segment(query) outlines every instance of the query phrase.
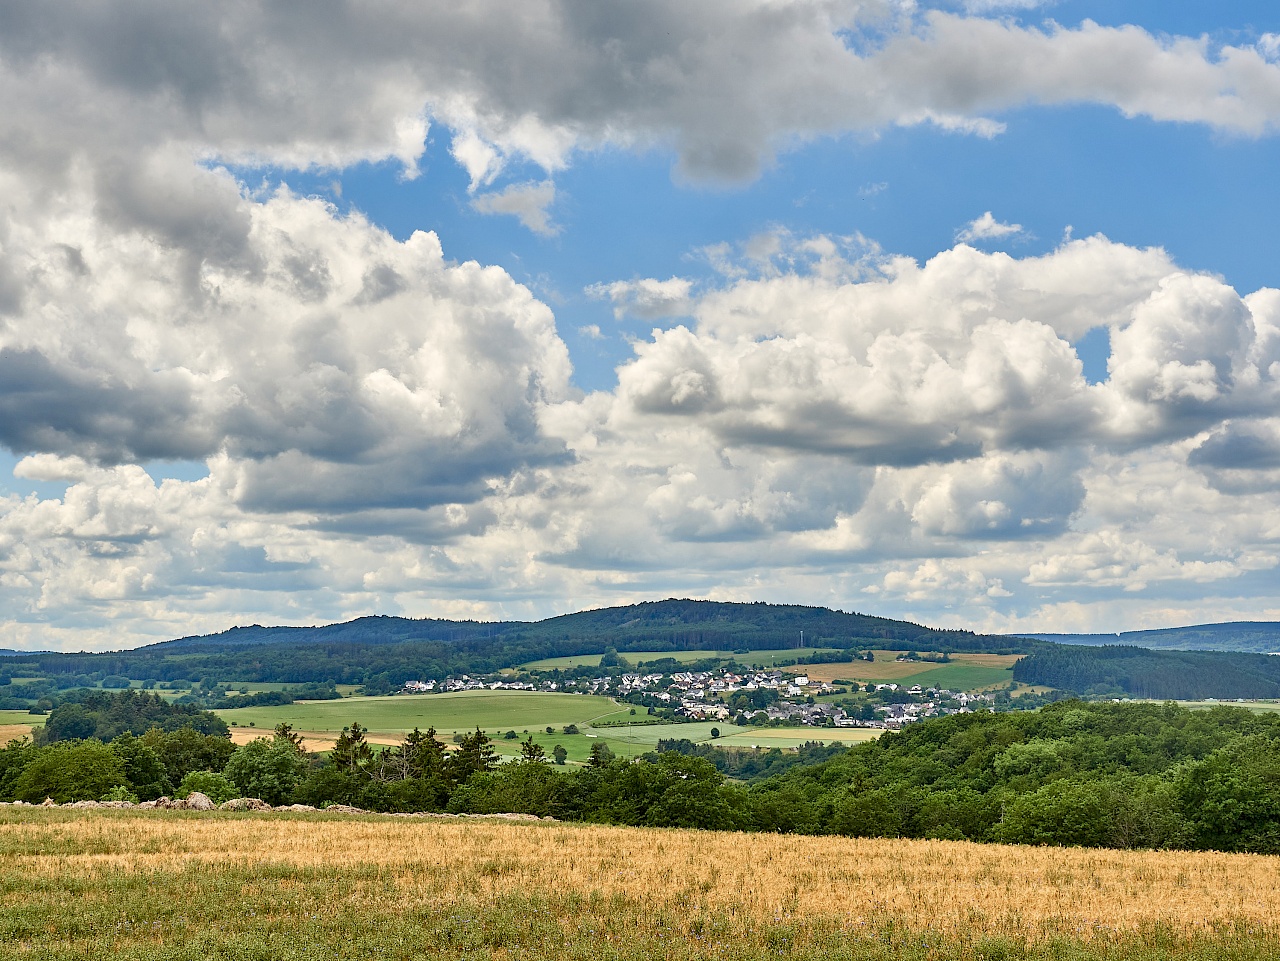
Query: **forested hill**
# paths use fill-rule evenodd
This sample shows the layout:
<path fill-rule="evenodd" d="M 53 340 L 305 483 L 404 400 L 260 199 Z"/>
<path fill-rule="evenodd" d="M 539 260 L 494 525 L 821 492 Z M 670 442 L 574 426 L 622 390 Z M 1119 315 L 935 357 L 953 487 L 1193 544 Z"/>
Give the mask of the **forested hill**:
<path fill-rule="evenodd" d="M 958 631 L 938 630 L 907 622 L 816 607 L 672 599 L 563 615 L 536 622 L 484 622 L 373 616 L 321 627 L 236 627 L 220 634 L 185 638 L 153 645 L 145 650 L 158 651 L 167 649 L 208 650 L 218 647 L 272 644 L 393 644 L 411 641 L 532 645 L 541 650 L 550 644 L 558 654 L 601 653 L 608 645 L 624 651 L 735 650 L 785 649 L 798 646 L 802 636 L 807 646 L 910 648 L 955 651 L 1027 651 L 1039 644 Z"/>
<path fill-rule="evenodd" d="M 1021 636 L 1060 644 L 1090 646 L 1109 646 L 1122 645 L 1158 650 L 1205 651 L 1229 651 L 1267 654 L 1280 652 L 1280 622 L 1232 622 L 1113 634 L 1030 634 Z"/>
<path fill-rule="evenodd" d="M 572 614 L 537 622 L 496 622 L 417 620 L 395 617 L 365 617 L 347 623 L 311 628 L 243 626 L 217 635 L 184 638 L 129 651 L 98 654 L 39 654 L 6 658 L 5 667 L 12 676 L 63 677 L 110 675 L 162 681 L 211 677 L 260 682 L 363 684 L 367 690 L 392 690 L 407 680 L 487 673 L 548 657 L 602 653 L 612 647 L 622 652 L 781 650 L 797 647 L 802 635 L 806 646 L 959 652 L 1024 652 L 1044 646 L 1039 641 L 1013 641 L 961 631 L 940 631 L 910 623 L 813 607 L 672 600 Z"/>
<path fill-rule="evenodd" d="M 1061 645 L 1047 645 L 1014 665 L 1014 679 L 1024 684 L 1043 685 L 1082 694 L 1122 693 L 1141 698 L 1185 700 L 1246 698 L 1253 699 L 1280 698 L 1280 657 L 1249 653 L 1190 651 L 1157 651 L 1127 646 L 1088 647 Z"/>

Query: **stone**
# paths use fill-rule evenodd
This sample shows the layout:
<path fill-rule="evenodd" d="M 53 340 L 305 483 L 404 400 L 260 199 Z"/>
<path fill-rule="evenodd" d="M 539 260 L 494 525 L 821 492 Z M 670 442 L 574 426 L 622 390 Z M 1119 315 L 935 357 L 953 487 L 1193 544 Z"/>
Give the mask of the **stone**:
<path fill-rule="evenodd" d="M 216 806 L 211 798 L 201 792 L 196 791 L 191 793 L 185 800 L 184 805 L 185 810 L 204 811 L 214 810 Z"/>
<path fill-rule="evenodd" d="M 272 806 L 257 798 L 237 798 L 226 801 L 218 807 L 221 810 L 232 811 L 269 811 L 273 810 Z"/>

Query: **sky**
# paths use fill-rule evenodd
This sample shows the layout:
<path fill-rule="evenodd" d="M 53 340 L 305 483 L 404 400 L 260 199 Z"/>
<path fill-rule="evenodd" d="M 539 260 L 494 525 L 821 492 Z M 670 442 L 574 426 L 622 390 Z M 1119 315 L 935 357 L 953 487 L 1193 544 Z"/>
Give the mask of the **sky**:
<path fill-rule="evenodd" d="M 48 0 L 0 9 L 0 460 L 0 648 L 114 649 L 247 624 L 323 624 L 372 613 L 519 620 L 670 596 L 812 604 L 985 632 L 1107 632 L 1280 616 L 1280 27 L 1280 7 L 1262 3 L 910 0 L 531 0 L 527 2 Z"/>

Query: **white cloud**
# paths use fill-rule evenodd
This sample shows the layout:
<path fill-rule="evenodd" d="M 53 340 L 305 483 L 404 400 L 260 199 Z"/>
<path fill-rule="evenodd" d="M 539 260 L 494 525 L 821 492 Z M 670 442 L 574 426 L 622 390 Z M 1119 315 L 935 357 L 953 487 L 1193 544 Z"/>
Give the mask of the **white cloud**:
<path fill-rule="evenodd" d="M 585 293 L 594 298 L 611 300 L 614 304 L 614 315 L 617 320 L 629 315 L 647 320 L 667 318 L 686 314 L 691 306 L 692 282 L 683 278 L 673 277 L 664 281 L 648 278 L 631 281 L 617 281 L 607 284 L 597 284 L 586 288 Z"/>
<path fill-rule="evenodd" d="M 1068 622 L 1063 590 L 1108 604 L 1127 594 L 1153 618 L 1198 608 L 1261 609 L 1227 593 L 1272 573 L 1280 530 L 1275 484 L 1280 353 L 1280 292 L 1240 295 L 1217 279 L 1181 270 L 1166 253 L 1088 237 L 1024 259 L 960 246 L 920 263 L 886 254 L 860 237 L 797 237 L 779 226 L 703 252 L 723 279 L 703 289 L 682 278 L 635 278 L 590 288 L 627 316 L 686 321 L 638 342 L 615 390 L 578 395 L 551 310 L 500 267 L 451 262 L 432 232 L 397 239 L 316 199 L 243 188 L 220 163 L 319 168 L 390 159 L 414 176 L 430 129 L 445 129 L 477 210 L 514 215 L 535 233 L 555 233 L 551 179 L 491 188 L 513 164 L 532 163 L 550 174 L 597 147 L 673 149 L 681 177 L 750 179 L 776 152 L 806 139 L 918 122 L 993 137 L 1005 112 L 1027 104 L 1100 103 L 1136 115 L 1247 135 L 1274 133 L 1280 116 L 1280 71 L 1270 42 L 1213 50 L 1201 39 L 1159 38 L 1137 27 L 1040 27 L 933 12 L 897 19 L 898 5 L 814 2 L 597 5 L 475 3 L 350 5 L 302 20 L 272 5 L 50 1 L 0 12 L 0 444 L 19 454 L 22 478 L 67 484 L 65 496 L 0 499 L 0 612 L 13 645 L 106 644 L 225 628 L 230 619 L 309 623 L 375 611 L 522 616 L 672 592 L 846 604 L 873 587 L 892 613 L 971 626 L 1015 624 L 1035 610 Z M 1090 386 L 1071 344 L 1099 325 L 1111 332 L 1110 378 Z M 207 478 L 156 482 L 139 465 L 154 459 L 205 461 Z M 973 240 L 1013 234 L 989 214 L 972 224 Z"/>
<path fill-rule="evenodd" d="M 996 220 L 989 210 L 957 232 L 956 239 L 962 243 L 971 243 L 975 241 L 991 240 L 1017 236 L 1023 233 L 1022 225 L 1005 223 Z"/>
<path fill-rule="evenodd" d="M 74 159 L 103 167 L 137 152 L 170 148 L 182 154 L 303 167 L 344 165 L 359 160 L 395 159 L 414 174 L 431 120 L 451 128 L 454 155 L 471 175 L 473 189 L 488 185 L 509 160 L 523 158 L 554 172 L 578 149 L 672 145 L 686 176 L 751 178 L 777 149 L 808 138 L 922 122 L 990 137 L 1003 128 L 990 114 L 1026 104 L 1098 103 L 1162 121 L 1191 122 L 1250 136 L 1274 131 L 1280 117 L 1280 65 L 1270 61 L 1270 42 L 1210 51 L 1199 38 L 1159 38 L 1137 27 L 1028 28 L 1008 21 L 930 11 L 903 19 L 892 4 L 828 0 L 783 4 L 701 3 L 696 10 L 669 0 L 585 12 L 564 0 L 536 0 L 514 15 L 507 4 L 350 6 L 300 25 L 269 4 L 250 2 L 231 8 L 123 0 L 107 10 L 79 0 L 53 0 L 5 16 L 0 26 L 0 97 L 9 106 L 0 122 L 0 149 L 11 165 L 54 182 Z"/>
<path fill-rule="evenodd" d="M 486 214 L 503 214 L 516 216 L 522 225 L 534 233 L 546 237 L 558 234 L 561 228 L 552 221 L 548 209 L 556 200 L 556 190 L 554 182 L 548 181 L 513 184 L 497 192 L 479 194 L 473 197 L 471 205 L 476 211 Z"/>

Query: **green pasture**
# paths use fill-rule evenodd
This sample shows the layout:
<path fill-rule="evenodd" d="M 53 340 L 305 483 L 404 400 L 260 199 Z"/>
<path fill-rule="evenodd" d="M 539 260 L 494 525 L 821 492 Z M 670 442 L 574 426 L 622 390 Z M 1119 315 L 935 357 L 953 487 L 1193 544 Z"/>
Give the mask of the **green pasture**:
<path fill-rule="evenodd" d="M 1181 701 L 1175 702 L 1180 706 L 1195 710 L 1207 710 L 1220 707 L 1228 707 L 1241 708 L 1259 713 L 1272 713 L 1280 711 L 1280 701 L 1274 700 L 1255 700 L 1243 701 L 1221 700 L 1209 700 L 1207 701 Z"/>
<path fill-rule="evenodd" d="M 45 721 L 45 716 L 31 714 L 25 710 L 0 710 L 0 726 L 19 725 L 42 726 Z"/>
<path fill-rule="evenodd" d="M 480 728 L 488 732 L 544 728 L 547 724 L 558 728 L 571 723 L 582 724 L 594 718 L 618 711 L 614 700 L 596 696 L 534 692 L 485 690 L 441 694 L 368 697 L 357 696 L 334 701 L 309 701 L 280 706 L 220 709 L 215 712 L 229 723 L 272 730 L 279 723 L 288 723 L 299 731 L 336 732 L 356 721 L 373 732 L 396 733 L 433 726 L 443 734 Z"/>
<path fill-rule="evenodd" d="M 910 684 L 918 684 L 924 688 L 934 687 L 956 691 L 972 691 L 987 687 L 1005 685 L 1013 680 L 1012 668 L 1005 669 L 956 663 L 952 663 L 931 668 L 911 677 Z"/>

